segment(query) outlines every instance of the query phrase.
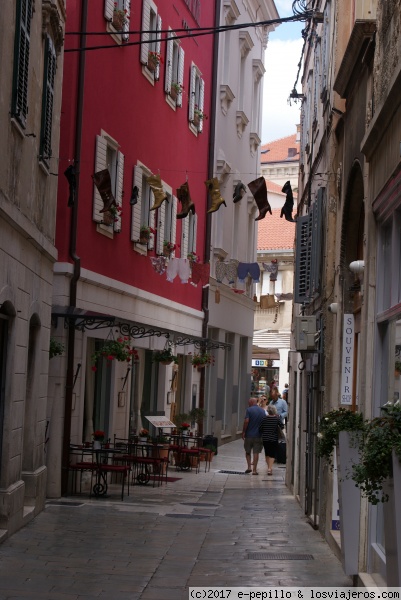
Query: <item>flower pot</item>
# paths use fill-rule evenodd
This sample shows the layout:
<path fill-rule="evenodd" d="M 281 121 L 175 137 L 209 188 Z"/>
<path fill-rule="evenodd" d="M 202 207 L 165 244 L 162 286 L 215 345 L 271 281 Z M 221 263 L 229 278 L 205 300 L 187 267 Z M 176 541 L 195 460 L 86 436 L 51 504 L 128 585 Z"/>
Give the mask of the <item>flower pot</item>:
<path fill-rule="evenodd" d="M 114 14 L 113 17 L 112 24 L 114 28 L 118 31 L 122 31 L 124 27 L 125 21 L 125 20 L 124 16 L 118 14 Z"/>
<path fill-rule="evenodd" d="M 163 249 L 163 255 L 168 258 L 170 258 L 172 252 L 171 250 Z"/>
<path fill-rule="evenodd" d="M 147 442 L 147 436 L 139 436 L 139 441 L 142 442 Z"/>
<path fill-rule="evenodd" d="M 148 57 L 147 67 L 149 71 L 154 72 L 156 71 L 158 64 L 157 60 L 150 56 Z"/>
<path fill-rule="evenodd" d="M 140 234 L 139 243 L 145 245 L 147 245 L 149 241 L 149 236 L 144 234 Z"/>
<path fill-rule="evenodd" d="M 200 372 L 205 368 L 206 368 L 206 364 L 198 364 L 200 365 L 196 365 L 197 370 Z"/>
<path fill-rule="evenodd" d="M 199 127 L 200 123 L 200 119 L 199 115 L 196 114 L 195 113 L 192 121 L 195 126 L 195 127 Z"/>
<path fill-rule="evenodd" d="M 185 436 L 189 436 L 189 429 L 186 429 L 182 430 L 182 435 Z"/>
<path fill-rule="evenodd" d="M 172 359 L 168 359 L 170 360 L 160 361 L 161 364 L 165 365 L 169 365 L 173 362 Z"/>
<path fill-rule="evenodd" d="M 93 449 L 96 450 L 100 450 L 102 446 L 102 441 L 100 440 L 94 440 L 93 443 Z"/>
<path fill-rule="evenodd" d="M 174 100 L 176 100 L 178 95 L 177 89 L 173 86 L 171 86 L 170 93 L 170 97 Z"/>

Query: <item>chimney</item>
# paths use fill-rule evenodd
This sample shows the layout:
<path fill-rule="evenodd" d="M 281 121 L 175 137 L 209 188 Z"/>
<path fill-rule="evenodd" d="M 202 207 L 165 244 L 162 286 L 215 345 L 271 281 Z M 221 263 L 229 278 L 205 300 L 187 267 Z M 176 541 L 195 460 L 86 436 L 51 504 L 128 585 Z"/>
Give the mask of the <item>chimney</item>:
<path fill-rule="evenodd" d="M 288 158 L 291 158 L 296 156 L 297 154 L 297 149 L 295 148 L 288 148 Z"/>

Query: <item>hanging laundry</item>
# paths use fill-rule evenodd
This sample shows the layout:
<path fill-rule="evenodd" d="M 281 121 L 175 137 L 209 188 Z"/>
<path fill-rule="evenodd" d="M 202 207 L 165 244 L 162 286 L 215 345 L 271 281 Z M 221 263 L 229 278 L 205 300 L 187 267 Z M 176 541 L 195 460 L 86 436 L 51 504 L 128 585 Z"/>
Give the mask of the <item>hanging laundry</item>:
<path fill-rule="evenodd" d="M 209 286 L 210 270 L 210 263 L 192 263 L 192 274 L 191 279 L 192 279 L 191 283 L 196 287 L 200 280 L 202 283 L 202 287 L 206 287 Z"/>
<path fill-rule="evenodd" d="M 150 259 L 152 266 L 156 273 L 160 275 L 162 275 L 166 270 L 166 258 L 163 256 L 160 256 L 156 257 L 150 257 Z"/>
<path fill-rule="evenodd" d="M 188 259 L 180 258 L 174 258 L 169 261 L 167 267 L 167 271 L 166 275 L 169 282 L 173 282 L 177 274 L 181 280 L 181 283 L 185 284 L 187 283 L 191 273 L 190 266 L 190 262 Z"/>
<path fill-rule="evenodd" d="M 260 282 L 260 268 L 258 262 L 252 263 L 243 263 L 239 262 L 237 271 L 239 282 L 243 283 L 245 282 L 245 278 L 249 273 L 254 283 Z"/>
<path fill-rule="evenodd" d="M 216 274 L 216 278 L 217 282 L 222 283 L 225 277 L 227 278 L 229 285 L 234 284 L 235 280 L 237 277 L 237 272 L 239 261 L 234 259 L 231 259 L 227 261 L 217 261 L 215 268 Z"/>
<path fill-rule="evenodd" d="M 265 271 L 270 272 L 270 281 L 276 281 L 277 279 L 278 269 L 278 265 L 277 261 L 271 261 L 270 265 L 266 263 L 262 263 L 262 265 Z"/>

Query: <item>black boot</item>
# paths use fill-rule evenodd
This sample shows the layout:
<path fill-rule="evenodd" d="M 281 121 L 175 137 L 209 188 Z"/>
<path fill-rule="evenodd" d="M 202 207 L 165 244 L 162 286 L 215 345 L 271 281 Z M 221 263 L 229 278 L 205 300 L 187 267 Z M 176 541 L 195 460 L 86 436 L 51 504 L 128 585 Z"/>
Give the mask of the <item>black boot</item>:
<path fill-rule="evenodd" d="M 195 206 L 191 199 L 189 191 L 189 187 L 187 182 L 180 186 L 180 188 L 177 188 L 177 198 L 181 203 L 182 207 L 182 211 L 176 215 L 176 218 L 179 219 L 185 218 L 188 214 L 190 210 L 195 214 Z"/>
<path fill-rule="evenodd" d="M 105 169 L 96 173 L 92 176 L 95 184 L 103 201 L 104 205 L 103 209 L 98 212 L 102 213 L 107 212 L 111 207 L 116 204 L 115 199 L 111 190 L 111 181 L 110 174 L 108 169 Z"/>
<path fill-rule="evenodd" d="M 290 181 L 287 181 L 282 188 L 282 192 L 286 194 L 286 200 L 283 206 L 281 211 L 280 218 L 284 216 L 287 221 L 292 222 L 296 222 L 292 217 L 292 213 L 294 202 L 291 184 L 290 185 Z"/>
<path fill-rule="evenodd" d="M 255 199 L 257 205 L 259 209 L 259 216 L 254 220 L 257 221 L 263 219 L 269 211 L 272 215 L 272 212 L 271 208 L 267 198 L 267 190 L 265 178 L 263 176 L 249 183 L 248 186 Z"/>
<path fill-rule="evenodd" d="M 243 197 L 246 191 L 246 187 L 241 181 L 236 184 L 235 190 L 233 196 L 233 202 L 236 203 L 240 201 Z"/>

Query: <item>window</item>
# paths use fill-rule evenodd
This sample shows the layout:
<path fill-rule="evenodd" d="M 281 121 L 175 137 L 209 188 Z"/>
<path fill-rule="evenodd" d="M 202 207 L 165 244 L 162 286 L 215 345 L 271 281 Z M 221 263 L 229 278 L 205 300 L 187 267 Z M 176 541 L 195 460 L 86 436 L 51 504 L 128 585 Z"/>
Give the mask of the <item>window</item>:
<path fill-rule="evenodd" d="M 171 98 L 175 102 L 176 106 L 182 106 L 182 93 L 178 92 L 178 86 L 183 89 L 184 77 L 184 61 L 185 53 L 177 40 L 171 39 L 167 41 L 166 64 L 165 91 Z M 174 32 L 169 31 L 169 37 L 174 36 Z"/>
<path fill-rule="evenodd" d="M 131 0 L 105 0 L 104 9 L 104 15 L 106 20 L 112 24 L 113 28 L 117 31 L 123 30 L 122 38 L 125 42 L 129 39 L 130 21 L 130 8 Z M 123 12 L 125 16 L 121 16 Z"/>
<path fill-rule="evenodd" d="M 105 132 L 96 137 L 95 174 L 105 169 L 109 171 L 111 183 L 111 192 L 115 199 L 118 206 L 122 207 L 123 186 L 124 164 L 124 156 L 119 150 L 119 144 Z M 103 212 L 104 204 L 101 196 L 96 186 L 94 184 L 93 220 L 101 226 L 97 231 L 104 232 L 119 232 L 121 229 L 121 216 L 116 214 L 116 220 L 109 224 L 104 221 Z"/>
<path fill-rule="evenodd" d="M 189 120 L 191 124 L 197 131 L 202 132 L 203 128 L 204 112 L 204 81 L 198 68 L 192 63 L 191 70 L 190 90 L 189 99 Z"/>
<path fill-rule="evenodd" d="M 28 85 L 29 65 L 30 43 L 30 27 L 32 15 L 32 0 L 17 0 L 14 57 L 13 90 L 11 115 L 17 119 L 21 126 L 25 128 L 28 111 Z"/>
<path fill-rule="evenodd" d="M 182 219 L 181 250 L 181 258 L 187 258 L 187 255 L 192 252 L 196 253 L 197 231 L 197 215 L 190 212 L 186 218 Z"/>
<path fill-rule="evenodd" d="M 149 33 L 154 31 L 159 32 L 162 28 L 162 21 L 157 11 L 157 7 L 152 0 L 144 0 L 143 3 L 142 24 L 141 45 L 140 60 L 143 65 L 148 66 L 149 52 L 155 52 L 160 54 L 161 48 L 161 36 L 157 33 Z M 147 73 L 155 79 L 153 80 L 159 80 L 160 76 L 160 63 L 158 63 L 153 73 L 151 73 L 149 68 L 146 69 Z"/>
<path fill-rule="evenodd" d="M 39 153 L 41 161 L 48 167 L 50 159 L 52 155 L 51 143 L 52 133 L 53 109 L 54 97 L 54 87 L 57 61 L 55 48 L 51 39 L 48 35 L 45 42 L 44 65 L 44 72 L 42 98 L 42 119 L 41 124 L 40 147 Z"/>
<path fill-rule="evenodd" d="M 157 253 L 162 255 L 164 241 L 170 242 L 174 245 L 176 242 L 176 225 L 177 203 L 177 197 L 172 196 L 171 189 L 163 185 L 163 187 L 167 194 L 167 200 L 165 200 L 157 210 Z"/>
<path fill-rule="evenodd" d="M 153 204 L 153 194 L 146 179 L 152 172 L 143 165 L 139 164 L 134 167 L 134 186 L 138 188 L 137 202 L 133 207 L 131 221 L 131 241 L 138 242 L 140 237 L 140 230 L 142 225 L 147 225 L 155 230 L 155 211 L 150 211 L 150 208 Z M 136 250 L 146 252 L 146 249 L 154 249 L 154 234 L 151 234 L 147 246 L 137 244 L 135 247 Z"/>

